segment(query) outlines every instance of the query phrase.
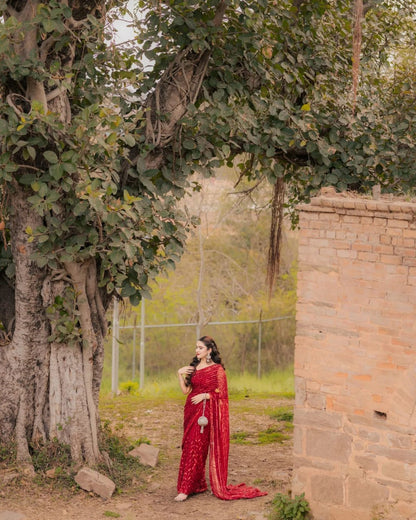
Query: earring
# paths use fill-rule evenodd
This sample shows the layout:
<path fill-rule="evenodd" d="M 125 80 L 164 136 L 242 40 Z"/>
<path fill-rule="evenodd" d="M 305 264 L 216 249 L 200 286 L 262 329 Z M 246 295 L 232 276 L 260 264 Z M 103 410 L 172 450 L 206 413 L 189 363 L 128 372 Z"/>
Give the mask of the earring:
<path fill-rule="evenodd" d="M 206 357 L 206 361 L 207 363 L 211 363 L 211 356 L 209 352 Z"/>

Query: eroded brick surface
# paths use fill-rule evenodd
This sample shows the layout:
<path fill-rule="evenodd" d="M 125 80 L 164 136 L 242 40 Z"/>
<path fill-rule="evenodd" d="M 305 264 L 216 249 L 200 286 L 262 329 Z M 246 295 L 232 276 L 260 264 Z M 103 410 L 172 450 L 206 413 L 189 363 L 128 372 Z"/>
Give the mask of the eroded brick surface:
<path fill-rule="evenodd" d="M 308 205 L 300 206 L 299 265 L 295 373 L 297 396 L 295 408 L 294 493 L 305 492 L 314 513 L 318 519 L 343 520 L 347 517 L 368 520 L 383 506 L 386 519 L 416 518 L 416 338 L 416 204 L 397 200 L 371 200 L 356 196 L 318 196 Z"/>

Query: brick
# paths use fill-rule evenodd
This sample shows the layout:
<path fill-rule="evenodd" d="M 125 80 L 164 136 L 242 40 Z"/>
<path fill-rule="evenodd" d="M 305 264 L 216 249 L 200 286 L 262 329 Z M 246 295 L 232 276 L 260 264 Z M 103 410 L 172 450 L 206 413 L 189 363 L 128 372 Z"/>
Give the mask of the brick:
<path fill-rule="evenodd" d="M 384 244 L 388 244 L 387 245 L 392 243 L 392 237 L 387 235 L 381 235 L 380 238 L 380 243 Z"/>
<path fill-rule="evenodd" d="M 416 464 L 416 453 L 413 449 L 409 449 L 387 448 L 381 445 L 376 444 L 368 446 L 368 451 L 375 454 L 397 462 L 412 464 Z"/>
<path fill-rule="evenodd" d="M 374 457 L 360 456 L 356 456 L 355 455 L 354 460 L 359 468 L 363 469 L 364 471 L 368 471 L 377 472 L 378 468 L 378 464 L 375 459 Z"/>
<path fill-rule="evenodd" d="M 345 215 L 343 219 L 344 222 L 348 223 L 359 224 L 360 222 L 360 218 L 357 216 Z"/>
<path fill-rule="evenodd" d="M 347 491 L 348 499 L 347 504 L 352 507 L 360 508 L 364 508 L 368 511 L 374 506 L 387 501 L 389 496 L 389 491 L 387 486 L 368 481 L 364 479 L 353 478 L 349 478 L 347 484 Z"/>
<path fill-rule="evenodd" d="M 403 230 L 403 237 L 406 238 L 416 238 L 416 229 L 405 229 L 407 230 Z"/>
<path fill-rule="evenodd" d="M 381 473 L 384 477 L 395 480 L 402 481 L 414 482 L 416 475 L 416 466 L 412 465 L 400 463 L 393 461 L 388 461 L 383 463 L 381 469 Z"/>
<path fill-rule="evenodd" d="M 309 429 L 306 434 L 306 455 L 312 457 L 316 457 L 322 459 L 347 463 L 351 452 L 351 440 L 350 436 L 343 433 L 339 433 L 326 430 Z"/>
<path fill-rule="evenodd" d="M 378 245 L 374 246 L 373 251 L 373 252 L 377 253 L 388 254 L 394 254 L 394 247 L 390 245 L 382 244 L 383 245 Z"/>
<path fill-rule="evenodd" d="M 324 395 L 317 393 L 308 393 L 307 396 L 307 403 L 311 408 L 323 410 L 325 409 L 326 401 L 326 399 Z"/>
<path fill-rule="evenodd" d="M 352 249 L 358 251 L 367 252 L 371 252 L 373 251 L 373 247 L 371 244 L 359 242 L 356 242 L 352 244 Z"/>
<path fill-rule="evenodd" d="M 394 219 L 396 220 L 390 220 L 388 226 L 394 228 L 408 228 L 409 226 L 409 224 L 407 220 L 400 220 Z"/>
<path fill-rule="evenodd" d="M 412 248 L 408 248 L 397 246 L 395 247 L 394 248 L 394 254 L 399 256 L 410 257 L 415 257 L 416 255 L 416 251 Z"/>
<path fill-rule="evenodd" d="M 408 435 L 406 436 L 395 434 L 389 433 L 391 434 L 387 434 L 386 439 L 388 443 L 389 446 L 399 448 L 411 449 L 413 445 L 413 440 L 414 440 L 413 436 Z"/>
<path fill-rule="evenodd" d="M 341 258 L 346 258 L 353 259 L 357 258 L 357 251 L 340 249 L 338 250 L 337 251 L 337 256 Z"/>
<path fill-rule="evenodd" d="M 384 254 L 380 255 L 380 261 L 385 264 L 397 265 L 401 263 L 402 259 L 400 257 L 392 255 L 387 255 Z"/>
<path fill-rule="evenodd" d="M 323 475 L 315 475 L 311 477 L 311 499 L 324 504 L 340 505 L 344 504 L 344 498 L 343 479 L 340 477 L 335 477 Z"/>
<path fill-rule="evenodd" d="M 374 253 L 364 252 L 358 252 L 358 260 L 368 262 L 377 262 L 379 259 L 379 255 Z"/>
<path fill-rule="evenodd" d="M 373 224 L 377 226 L 386 226 L 387 224 L 387 219 L 385 218 L 375 217 L 373 220 Z"/>
<path fill-rule="evenodd" d="M 295 407 L 294 422 L 296 424 L 298 424 L 303 427 L 310 428 L 315 426 L 329 429 L 336 430 L 340 429 L 342 424 L 342 415 L 333 413 L 328 413 L 323 411 L 315 410 L 311 410 Z"/>
<path fill-rule="evenodd" d="M 320 248 L 328 248 L 330 245 L 330 240 L 325 238 L 310 238 L 310 243 L 311 247 Z"/>

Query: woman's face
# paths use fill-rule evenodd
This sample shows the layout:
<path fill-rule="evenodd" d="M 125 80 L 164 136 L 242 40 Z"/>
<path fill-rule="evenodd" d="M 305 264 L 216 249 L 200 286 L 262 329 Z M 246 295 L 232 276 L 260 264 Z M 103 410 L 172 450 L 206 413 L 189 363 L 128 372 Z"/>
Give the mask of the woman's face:
<path fill-rule="evenodd" d="M 199 341 L 198 341 L 196 345 L 196 356 L 198 359 L 200 361 L 204 359 L 206 359 L 207 354 L 212 350 L 210 349 L 208 349 L 203 342 Z"/>

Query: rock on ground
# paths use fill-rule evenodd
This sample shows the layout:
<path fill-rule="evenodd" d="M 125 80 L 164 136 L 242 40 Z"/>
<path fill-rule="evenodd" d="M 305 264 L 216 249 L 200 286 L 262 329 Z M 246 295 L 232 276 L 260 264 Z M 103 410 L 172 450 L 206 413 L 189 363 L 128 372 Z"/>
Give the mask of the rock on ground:
<path fill-rule="evenodd" d="M 89 468 L 85 467 L 79 471 L 75 477 L 76 483 L 83 489 L 88 491 L 92 491 L 97 494 L 103 498 L 107 499 L 111 497 L 115 489 L 115 483 L 107 477 Z"/>
<path fill-rule="evenodd" d="M 141 444 L 129 452 L 129 455 L 135 457 L 139 458 L 141 464 L 148 465 L 152 467 L 156 467 L 158 461 L 159 449 L 153 446 L 146 444 Z"/>

